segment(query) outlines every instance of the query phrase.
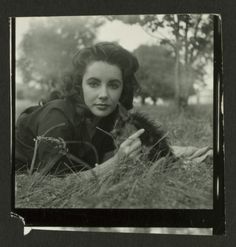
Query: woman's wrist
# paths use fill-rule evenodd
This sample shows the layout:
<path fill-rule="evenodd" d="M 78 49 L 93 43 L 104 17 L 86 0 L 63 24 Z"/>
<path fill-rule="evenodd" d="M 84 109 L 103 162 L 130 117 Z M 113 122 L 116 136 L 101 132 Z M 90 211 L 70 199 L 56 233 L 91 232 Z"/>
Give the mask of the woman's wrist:
<path fill-rule="evenodd" d="M 100 164 L 96 166 L 96 163 L 95 166 L 93 169 L 93 172 L 94 170 L 97 176 L 98 174 L 98 176 L 102 174 L 106 173 L 106 171 L 111 170 L 113 166 L 116 162 L 115 163 L 116 159 L 117 158 L 113 157 L 109 159 L 101 164 Z"/>
<path fill-rule="evenodd" d="M 89 170 L 81 172 L 81 175 L 86 178 L 88 179 L 92 177 L 94 175 L 99 176 L 109 173 L 107 172 L 111 172 L 114 165 L 118 163 L 117 162 L 116 156 L 113 156 L 113 157 L 104 162 L 100 164 L 95 163 L 95 167 Z"/>

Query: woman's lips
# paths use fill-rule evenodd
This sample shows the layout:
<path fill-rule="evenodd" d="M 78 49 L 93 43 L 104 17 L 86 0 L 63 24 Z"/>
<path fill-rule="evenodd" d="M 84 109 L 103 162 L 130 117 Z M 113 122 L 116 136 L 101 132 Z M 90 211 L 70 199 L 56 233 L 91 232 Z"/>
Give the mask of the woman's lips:
<path fill-rule="evenodd" d="M 95 104 L 95 105 L 98 109 L 103 110 L 107 109 L 109 106 L 108 104 Z"/>

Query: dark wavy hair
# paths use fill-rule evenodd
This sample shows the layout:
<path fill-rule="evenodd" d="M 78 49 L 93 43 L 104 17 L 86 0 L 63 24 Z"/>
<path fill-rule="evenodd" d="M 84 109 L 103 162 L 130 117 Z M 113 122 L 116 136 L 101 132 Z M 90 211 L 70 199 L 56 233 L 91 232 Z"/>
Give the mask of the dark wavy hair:
<path fill-rule="evenodd" d="M 74 55 L 73 60 L 73 67 L 72 71 L 68 74 L 64 76 L 64 88 L 66 96 L 75 101 L 78 101 L 79 96 L 83 101 L 82 80 L 87 67 L 91 62 L 98 61 L 103 61 L 109 63 L 109 64 L 118 66 L 121 69 L 123 82 L 123 90 L 121 95 L 120 102 L 127 110 L 131 109 L 133 107 L 133 103 L 134 91 L 139 88 L 138 82 L 135 77 L 135 73 L 138 69 L 139 65 L 137 58 L 128 51 L 117 44 L 112 42 L 101 42 L 92 46 L 84 48 L 80 50 Z"/>

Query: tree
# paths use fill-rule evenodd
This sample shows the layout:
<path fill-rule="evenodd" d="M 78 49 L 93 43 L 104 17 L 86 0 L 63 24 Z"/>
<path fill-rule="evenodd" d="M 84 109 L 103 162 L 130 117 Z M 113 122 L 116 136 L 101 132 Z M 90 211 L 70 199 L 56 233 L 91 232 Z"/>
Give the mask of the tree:
<path fill-rule="evenodd" d="M 91 45 L 94 41 L 96 37 L 96 30 L 103 22 L 101 18 L 85 17 L 53 17 L 45 18 L 40 17 L 31 19 L 29 31 L 26 33 L 20 45 L 20 52 L 17 64 L 22 73 L 24 83 L 28 84 L 33 81 L 36 84 L 42 89 L 47 92 L 58 87 L 61 75 L 68 70 L 69 70 L 72 65 L 72 58 L 75 52 L 86 45 Z"/>
<path fill-rule="evenodd" d="M 140 68 L 137 73 L 137 78 L 142 90 L 138 93 L 143 98 L 150 96 L 155 102 L 157 98 L 169 99 L 174 97 L 174 82 L 173 84 L 174 76 L 174 59 L 172 55 L 171 56 L 171 51 L 162 46 L 157 46 L 153 45 L 153 46 L 142 45 L 137 48 L 134 52 L 138 59 L 140 64 Z"/>
<path fill-rule="evenodd" d="M 193 91 L 193 86 L 196 81 L 203 81 L 203 77 L 206 72 L 204 69 L 209 60 L 212 60 L 213 52 L 213 16 L 209 15 L 168 15 L 155 15 L 123 16 L 110 16 L 109 19 L 118 19 L 129 24 L 138 24 L 142 26 L 144 30 L 157 40 L 158 43 L 165 45 L 171 48 L 175 59 L 174 73 L 175 91 L 175 100 L 179 107 L 185 107 L 187 104 L 188 98 Z"/>
<path fill-rule="evenodd" d="M 187 107 L 188 98 L 193 90 L 193 85 L 196 80 L 202 81 L 205 73 L 204 68 L 207 62 L 212 59 L 213 51 L 213 22 L 211 16 L 207 15 L 166 15 L 161 19 L 163 20 L 158 22 L 159 27 L 163 27 L 166 26 L 171 29 L 173 34 L 174 40 L 166 39 L 167 38 L 162 39 L 161 43 L 166 43 L 173 47 L 174 52 L 176 60 L 175 73 L 175 78 L 176 90 L 175 97 L 179 107 Z M 180 73 L 180 65 L 182 62 L 183 66 L 183 71 L 184 72 Z"/>

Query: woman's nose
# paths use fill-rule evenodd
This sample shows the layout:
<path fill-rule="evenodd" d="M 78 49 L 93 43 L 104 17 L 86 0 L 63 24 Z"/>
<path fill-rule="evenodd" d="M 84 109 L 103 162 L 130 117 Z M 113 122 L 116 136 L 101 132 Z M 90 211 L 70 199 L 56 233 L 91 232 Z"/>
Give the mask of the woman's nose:
<path fill-rule="evenodd" d="M 99 97 L 100 99 L 104 99 L 108 98 L 108 95 L 107 88 L 104 86 L 100 88 L 99 93 Z"/>

